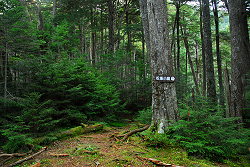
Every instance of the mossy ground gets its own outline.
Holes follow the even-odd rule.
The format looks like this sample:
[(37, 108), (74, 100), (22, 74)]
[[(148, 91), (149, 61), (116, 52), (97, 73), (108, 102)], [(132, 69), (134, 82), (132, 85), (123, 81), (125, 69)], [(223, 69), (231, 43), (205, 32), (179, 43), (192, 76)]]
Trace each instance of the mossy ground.
[[(139, 157), (149, 158), (153, 158), (161, 161), (166, 163), (178, 165), (188, 167), (198, 167), (227, 166), (234, 166), (236, 167), (249, 166), (249, 162), (245, 161), (245, 163), (243, 158), (241, 162), (242, 163), (225, 160), (226, 164), (220, 164), (211, 162), (207, 160), (187, 156), (186, 152), (179, 147), (167, 146), (160, 147), (154, 146), (148, 147), (146, 142), (138, 135), (134, 135), (129, 137), (125, 142), (121, 143), (117, 140), (115, 138), (111, 138), (112, 134), (121, 134), (131, 130), (136, 129), (136, 126), (128, 126), (121, 128), (111, 128), (106, 127), (104, 131), (95, 133), (91, 133), (82, 135), (51, 143), (47, 151), (36, 157), (33, 160), (27, 161), (22, 164), (17, 166), (24, 167), (28, 167), (32, 164), (34, 164), (37, 162), (41, 162), (41, 167), (72, 167), (76, 166), (80, 167), (85, 166), (93, 166), (116, 167), (125, 167), (123, 166), (132, 167), (151, 167), (156, 166), (151, 162), (138, 158)], [(61, 157), (57, 157), (51, 156), (52, 152), (54, 154), (69, 154), (70, 156)], [(84, 151), (91, 151), (95, 154), (89, 154)]]

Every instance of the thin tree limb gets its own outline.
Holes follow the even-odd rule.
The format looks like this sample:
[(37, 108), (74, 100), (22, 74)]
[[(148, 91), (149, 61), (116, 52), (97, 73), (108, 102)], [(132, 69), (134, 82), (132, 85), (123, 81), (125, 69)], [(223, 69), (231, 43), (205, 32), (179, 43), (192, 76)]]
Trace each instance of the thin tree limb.
[(18, 161), (7, 166), (10, 167), (11, 167), (24, 162), (25, 161), (29, 160), (33, 158), (38, 155), (47, 150), (47, 147), (43, 147), (42, 150), (41, 150), (38, 152), (32, 155)]

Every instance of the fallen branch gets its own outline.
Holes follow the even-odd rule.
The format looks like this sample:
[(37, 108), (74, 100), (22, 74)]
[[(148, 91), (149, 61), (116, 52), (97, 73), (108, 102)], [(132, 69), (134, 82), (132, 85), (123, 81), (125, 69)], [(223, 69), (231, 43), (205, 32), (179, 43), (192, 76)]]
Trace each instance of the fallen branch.
[(7, 158), (1, 162), (0, 166), (1, 166), (5, 165), (3, 164), (14, 157), (9, 157)]
[(125, 135), (121, 140), (121, 142), (123, 142), (130, 136), (138, 132), (140, 132), (144, 131), (148, 129), (150, 125), (148, 125), (144, 127), (139, 129), (134, 130), (125, 134)]
[(160, 161), (156, 159), (150, 158), (148, 158), (136, 156), (138, 159), (143, 160), (147, 160), (157, 165), (168, 167), (182, 167), (184, 166), (179, 166), (171, 164), (168, 164)]
[(57, 157), (61, 157), (70, 156), (69, 154), (54, 154), (52, 153), (49, 155)]
[(41, 167), (41, 162), (37, 162), (37, 163), (29, 167)]
[(47, 150), (47, 147), (43, 147), (42, 150), (41, 150), (38, 152), (32, 155), (18, 161), (7, 166), (10, 167), (15, 166), (15, 165), (23, 163), (23, 162), (31, 159), (38, 155)]
[(85, 126), (83, 123), (82, 126), (79, 126), (68, 130), (61, 133), (57, 135), (58, 138), (62, 138), (68, 136), (75, 136), (91, 132), (96, 132), (94, 131), (102, 130), (103, 128), (103, 124), (94, 125), (90, 126)]
[(28, 154), (32, 153), (33, 149), (34, 149), (34, 145), (32, 144), (26, 144), (30, 147), (30, 151), (27, 153), (19, 153), (5, 154), (0, 154), (0, 157), (6, 157), (4, 156), (9, 157), (19, 157), (26, 156)]

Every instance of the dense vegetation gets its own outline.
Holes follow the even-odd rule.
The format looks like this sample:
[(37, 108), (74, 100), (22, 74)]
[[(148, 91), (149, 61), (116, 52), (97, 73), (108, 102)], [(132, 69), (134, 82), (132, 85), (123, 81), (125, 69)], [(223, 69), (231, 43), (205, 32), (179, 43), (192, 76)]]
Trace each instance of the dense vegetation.
[[(77, 126), (82, 123), (101, 122), (111, 125), (133, 121), (149, 124), (151, 123), (151, 76), (149, 62), (147, 55), (139, 9), (139, 3), (133, 0), (125, 1), (116, 1), (115, 51), (108, 50), (110, 45), (109, 22), (110, 14), (106, 1), (98, 0), (74, 1), (64, 0), (44, 1), (2, 0), (0, 4), (0, 52), (1, 56), (0, 93), (0, 143), (5, 152), (27, 151), (28, 148), (26, 144), (35, 143), (37, 148), (57, 139), (53, 134), (66, 129)], [(202, 41), (200, 37), (200, 5), (193, 5), (183, 1), (178, 2), (180, 6), (179, 21), (179, 35), (176, 31), (176, 0), (168, 4), (169, 10), (169, 21), (172, 53), (177, 81), (176, 81), (178, 104), (180, 115), (180, 120), (172, 126), (166, 134), (156, 134), (155, 128), (143, 133), (148, 139), (152, 145), (177, 145), (185, 149), (189, 155), (200, 157), (222, 162), (228, 158), (236, 159), (240, 155), (249, 156), (250, 140), (249, 122), (250, 124), (250, 74), (246, 75), (245, 91), (246, 107), (242, 113), (244, 123), (237, 124), (238, 117), (226, 117), (226, 110), (224, 94), (219, 93), (220, 86), (216, 86), (218, 104), (211, 105), (206, 98), (206, 93), (203, 89), (203, 82)], [(222, 68), (231, 71), (230, 52), (230, 35), (228, 21), (228, 14), (223, 4), (219, 10), (220, 34), (220, 44), (222, 64)], [(187, 56), (187, 48), (183, 39), (188, 37), (188, 44), (190, 48), (191, 57), (196, 73), (200, 94), (196, 90), (196, 86), (192, 78), (191, 66)], [(48, 136), (47, 141), (37, 142), (36, 138)], [(215, 71), (216, 83), (219, 83), (219, 73)], [(213, 45), (215, 45), (215, 33), (213, 32)], [(219, 65), (214, 61), (216, 71)], [(212, 21), (212, 30), (215, 25)]]

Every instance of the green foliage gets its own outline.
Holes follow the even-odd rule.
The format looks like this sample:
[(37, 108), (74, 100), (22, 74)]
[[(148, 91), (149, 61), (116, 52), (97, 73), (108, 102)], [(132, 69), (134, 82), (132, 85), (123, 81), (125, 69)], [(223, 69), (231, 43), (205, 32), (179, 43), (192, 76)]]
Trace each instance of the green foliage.
[(85, 118), (77, 119), (76, 120), (77, 114), (82, 114), (86, 115), (88, 120), (91, 120), (98, 117), (104, 117), (108, 119), (119, 119), (119, 113), (123, 112), (123, 108), (120, 104), (119, 95), (114, 86), (109, 83), (101, 74), (94, 69), (90, 67), (84, 62), (82, 58), (76, 59), (69, 62), (67, 58), (58, 60), (58, 63), (38, 64), (34, 64), (40, 66), (35, 68), (41, 72), (33, 76), (33, 84), (31, 85), (32, 89), (42, 94), (41, 99), (44, 102), (50, 100), (54, 108), (64, 114), (70, 110), (71, 113), (76, 115), (76, 117), (68, 118), (68, 120), (73, 121), (69, 123), (77, 123), (84, 122)]
[(179, 109), (182, 119), (174, 125), (169, 133), (172, 141), (176, 142), (184, 147), (189, 155), (196, 155), (218, 161), (222, 161), (224, 158), (228, 158), (233, 157), (238, 154), (243, 152), (239, 149), (248, 150), (247, 146), (249, 143), (249, 130), (243, 128), (239, 125), (234, 123), (238, 118), (224, 118), (222, 112), (212, 112), (204, 107), (202, 111), (195, 111), (186, 109)]
[(162, 147), (170, 145), (169, 138), (168, 140), (168, 135), (166, 134), (161, 134), (153, 132), (149, 129), (147, 130), (142, 132), (141, 135), (145, 136), (144, 137), (145, 142), (146, 140), (146, 144), (147, 146), (156, 147)]
[(3, 135), (7, 137), (8, 138), (8, 142), (3, 146), (1, 147), (6, 151), (12, 153), (16, 151), (19, 151), (24, 152), (28, 150), (29, 149), (26, 144), (27, 144), (31, 143), (32, 139), (32, 138), (26, 136), (26, 135), (14, 132), (12, 130), (8, 129), (9, 130), (4, 130), (2, 131), (1, 129), (2, 135)]
[(143, 124), (151, 124), (152, 116), (152, 107), (148, 107), (148, 108), (142, 110), (138, 112), (138, 114), (135, 120), (135, 121), (139, 122)]
[(110, 126), (117, 127), (125, 127), (127, 125), (125, 123), (117, 122), (110, 122), (108, 123)]

